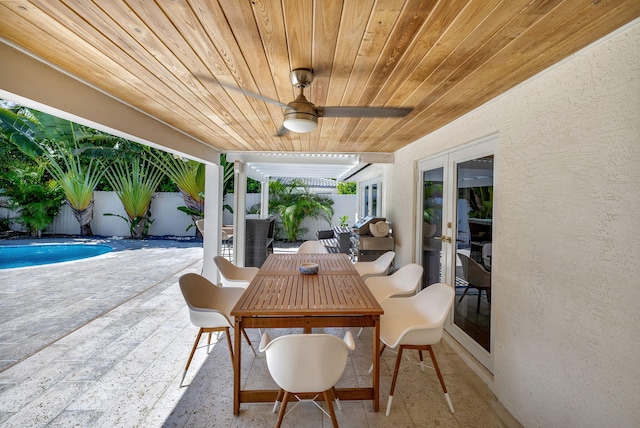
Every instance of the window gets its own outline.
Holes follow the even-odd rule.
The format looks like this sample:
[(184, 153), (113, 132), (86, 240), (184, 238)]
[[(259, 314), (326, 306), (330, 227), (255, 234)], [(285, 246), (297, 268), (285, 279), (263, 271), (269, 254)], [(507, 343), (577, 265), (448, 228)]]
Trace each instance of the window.
[(369, 216), (381, 217), (381, 187), (380, 178), (374, 179), (359, 183), (360, 205), (359, 213), (362, 217)]

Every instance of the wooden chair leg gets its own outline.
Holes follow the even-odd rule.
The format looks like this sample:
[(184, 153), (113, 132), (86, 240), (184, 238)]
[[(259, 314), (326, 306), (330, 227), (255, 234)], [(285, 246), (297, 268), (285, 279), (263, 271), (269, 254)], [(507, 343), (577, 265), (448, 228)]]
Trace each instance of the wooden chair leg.
[(458, 302), (458, 304), (461, 302), (467, 293), (469, 289), (469, 287), (468, 285), (465, 289)]
[(331, 396), (330, 391), (332, 390), (327, 390), (323, 392), (325, 403), (332, 422), (333, 428), (338, 428), (338, 424), (335, 412), (333, 408)]
[(397, 379), (401, 361), (402, 357), (403, 347), (401, 344), (398, 349), (395, 367), (389, 397), (386, 412), (386, 416), (390, 415), (389, 414)]
[(342, 407), (336, 391), (335, 387), (334, 385), (331, 389), (332, 394), (337, 406), (340, 411), (342, 411)]
[(276, 399), (274, 403), (274, 406), (272, 410), (272, 413), (275, 413), (277, 409), (278, 405), (281, 401), (284, 393), (284, 390), (279, 388)]
[(451, 401), (443, 378), (440, 370), (434, 353), (432, 347), (428, 344), (427, 348), (431, 357), (432, 361), (444, 393), (451, 412), (454, 413), (454, 409)]
[(283, 418), (286, 412), (287, 402), (288, 402), (290, 393), (288, 391), (284, 391), (283, 401), (282, 402), (280, 410), (278, 416), (278, 422), (277, 420), (276, 428), (280, 428), (282, 423)]
[(251, 342), (245, 330), (243, 329), (242, 328), (242, 333), (245, 339), (252, 350), (255, 356), (256, 355), (257, 355), (254, 348), (253, 347)]
[[(379, 356), (380, 357), (381, 357), (383, 353), (386, 348), (386, 345), (383, 343), (381, 343), (380, 351)], [(372, 363), (368, 372), (370, 374), (372, 373), (373, 369), (373, 365)]]
[(442, 388), (445, 393), (447, 393), (446, 385), (445, 384), (438, 365), (437, 362), (435, 355), (431, 346), (427, 346), (427, 350), (428, 350), (434, 366), (436, 372), (440, 382)]
[(189, 357), (185, 367), (185, 372), (187, 371), (189, 367), (196, 350), (200, 340), (203, 333), (203, 328), (200, 328), (199, 330), (193, 346)]
[(382, 343), (380, 349), (380, 354), (379, 354), (381, 357), (383, 352), (386, 348), (386, 344)]
[(197, 348), (197, 346), (200, 340), (203, 333), (203, 328), (200, 328), (199, 330), (193, 346), (187, 362), (184, 370), (180, 384), (182, 386), (185, 377), (193, 357)]

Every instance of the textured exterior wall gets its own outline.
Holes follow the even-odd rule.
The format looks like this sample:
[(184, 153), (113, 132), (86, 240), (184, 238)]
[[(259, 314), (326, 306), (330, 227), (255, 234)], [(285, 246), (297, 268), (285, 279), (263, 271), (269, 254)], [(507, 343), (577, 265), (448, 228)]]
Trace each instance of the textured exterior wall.
[(637, 339), (640, 314), (640, 70), (640, 24), (639, 20), (576, 54), (444, 128), (395, 153), (391, 217), (396, 225), (398, 260), (403, 264), (412, 260), (415, 229), (399, 226), (410, 223), (416, 207), (403, 202), (409, 183), (415, 183), (415, 169), (406, 167), (444, 150), (448, 150), (496, 132), (499, 136), (495, 167), (493, 273), (492, 307), (493, 313), (494, 392), (507, 409), (527, 427), (623, 427), (640, 426), (640, 345)]

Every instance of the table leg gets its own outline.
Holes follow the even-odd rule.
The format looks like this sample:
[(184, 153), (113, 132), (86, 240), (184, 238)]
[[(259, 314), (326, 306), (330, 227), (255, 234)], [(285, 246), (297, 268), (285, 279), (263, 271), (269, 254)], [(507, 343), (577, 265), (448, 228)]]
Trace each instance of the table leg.
[(234, 402), (233, 411), (234, 415), (239, 415), (240, 399), (241, 363), (241, 334), (243, 326), (241, 317), (235, 317), (234, 342), (234, 360), (233, 364), (234, 378)]
[(373, 390), (374, 394), (373, 403), (374, 411), (379, 412), (380, 378), (380, 318), (376, 317), (374, 329), (373, 340), (373, 385)]

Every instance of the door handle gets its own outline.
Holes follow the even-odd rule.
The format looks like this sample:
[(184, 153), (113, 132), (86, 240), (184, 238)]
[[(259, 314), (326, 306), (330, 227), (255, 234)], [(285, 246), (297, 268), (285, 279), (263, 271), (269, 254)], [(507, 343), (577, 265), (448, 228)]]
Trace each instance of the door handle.
[(451, 243), (452, 242), (452, 238), (450, 237), (444, 236), (444, 235), (438, 238), (439, 239), (443, 242)]

